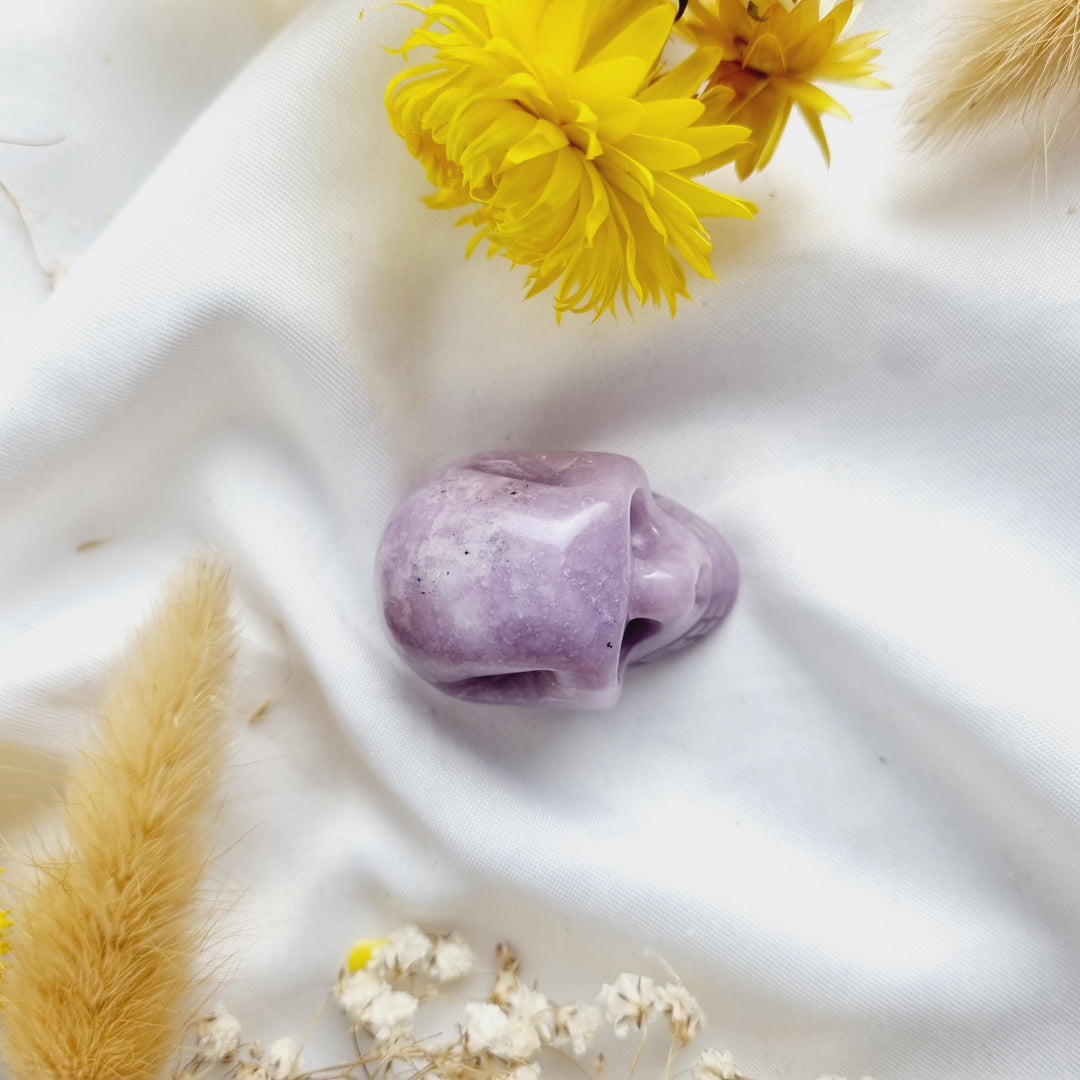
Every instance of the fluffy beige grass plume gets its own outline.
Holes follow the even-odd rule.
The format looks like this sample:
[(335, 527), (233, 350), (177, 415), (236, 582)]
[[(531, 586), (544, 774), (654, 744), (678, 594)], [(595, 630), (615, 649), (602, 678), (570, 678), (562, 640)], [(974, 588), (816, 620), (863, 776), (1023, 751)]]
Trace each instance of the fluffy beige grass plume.
[(906, 109), (916, 138), (938, 146), (984, 130), (1000, 122), (1032, 118), (1052, 127), (1061, 111), (1080, 102), (1080, 0), (967, 0), (936, 53), (922, 69)]
[(16, 901), (3, 1009), (0, 1016), (3, 1057), (14, 1080), (153, 1080), (178, 1042), (197, 949), (203, 937), (198, 884), (211, 852), (210, 822), (226, 752), (225, 695), (234, 649), (235, 628), (229, 614), (228, 575), (207, 559), (196, 559), (184, 567), (140, 631), (107, 688), (97, 740), (74, 770), (65, 808), (66, 839), (60, 852), (36, 863), (36, 878)]

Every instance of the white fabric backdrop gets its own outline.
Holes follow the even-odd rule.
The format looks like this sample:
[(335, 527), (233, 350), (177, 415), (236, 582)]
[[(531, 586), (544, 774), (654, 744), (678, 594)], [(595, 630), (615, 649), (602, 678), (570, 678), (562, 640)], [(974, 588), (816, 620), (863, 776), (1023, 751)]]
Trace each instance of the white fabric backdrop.
[[(581, 993), (629, 967), (663, 976), (662, 956), (700, 994), (710, 1019), (705, 1043), (731, 1047), (744, 1073), (766, 1080), (844, 1073), (899, 1080), (1075, 1077), (1080, 1021), (1080, 746), (1076, 652), (1080, 639), (1078, 395), (1080, 155), (1061, 132), (1045, 162), (1021, 129), (935, 159), (900, 144), (902, 91), (841, 93), (857, 121), (831, 125), (831, 171), (794, 121), (771, 168), (742, 189), (762, 206), (759, 222), (715, 225), (717, 284), (699, 283), (674, 323), (662, 312), (556, 326), (547, 300), (520, 303), (522, 277), (501, 261), (461, 261), (465, 234), (418, 202), (424, 177), (386, 125), (381, 98), (408, 12), (373, 11), (357, 22), (358, 0), (327, 0), (296, 14), (284, 2), (0, 2), (0, 137), (64, 142), (36, 148), (0, 144), (0, 177), (19, 203), (52, 291), (11, 203), (0, 208), (0, 720), (0, 832), (48, 822), (51, 780), (88, 732), (105, 672), (169, 571), (195, 546), (213, 544), (234, 568), (244, 631), (240, 716), (273, 696), (265, 717), (241, 728), (221, 821), (221, 996), (255, 1035), (300, 1033), (352, 939), (411, 919), (464, 929), (483, 948), (506, 936), (551, 991)], [(657, 488), (719, 524), (738, 550), (744, 574), (741, 598), (725, 628), (686, 655), (631, 673), (622, 704), (606, 714), (562, 714), (471, 706), (444, 698), (405, 672), (384, 638), (372, 590), (372, 554), (387, 513), (409, 484), (456, 455), (511, 446), (612, 450), (638, 458)], [(885, 75), (900, 89), (934, 42), (941, 7), (932, 0), (869, 0), (856, 29), (886, 28)], [(306, 1059), (325, 1064), (335, 1047), (318, 1037)]]

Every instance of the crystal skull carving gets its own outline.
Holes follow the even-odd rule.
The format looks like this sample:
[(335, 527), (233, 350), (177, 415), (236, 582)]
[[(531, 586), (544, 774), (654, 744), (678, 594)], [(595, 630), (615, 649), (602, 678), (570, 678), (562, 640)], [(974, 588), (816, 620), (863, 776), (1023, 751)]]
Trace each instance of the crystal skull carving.
[(651, 493), (642, 467), (625, 456), (603, 453), (517, 451), (481, 453), (448, 466), (409, 494), (392, 514), (377, 552), (377, 573), (385, 619), (395, 646), (418, 675), (448, 694), (476, 702), (604, 709), (619, 701), (625, 669), (688, 645), (713, 629), (732, 607), (738, 584), (737, 564), (730, 546), (711, 526), (673, 501)]

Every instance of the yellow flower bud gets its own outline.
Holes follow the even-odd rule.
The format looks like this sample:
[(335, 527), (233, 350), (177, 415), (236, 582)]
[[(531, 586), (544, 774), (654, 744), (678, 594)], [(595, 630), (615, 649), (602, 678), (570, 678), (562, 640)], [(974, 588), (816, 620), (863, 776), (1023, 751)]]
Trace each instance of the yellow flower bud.
[(362, 938), (353, 943), (347, 958), (347, 966), (350, 973), (366, 968), (370, 963), (375, 950), (386, 943), (388, 939), (384, 938)]

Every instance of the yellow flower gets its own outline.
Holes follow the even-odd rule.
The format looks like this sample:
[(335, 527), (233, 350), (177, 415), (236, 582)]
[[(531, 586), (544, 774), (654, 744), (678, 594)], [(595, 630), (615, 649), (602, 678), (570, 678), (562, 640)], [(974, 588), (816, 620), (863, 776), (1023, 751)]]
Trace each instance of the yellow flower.
[(387, 938), (363, 938), (353, 943), (347, 958), (347, 968), (351, 973), (368, 967), (372, 959), (375, 950), (388, 942)]
[(707, 120), (741, 123), (752, 129), (751, 143), (740, 149), (735, 163), (740, 180), (769, 163), (794, 105), (798, 107), (828, 162), (830, 154), (820, 117), (824, 112), (850, 121), (849, 112), (815, 84), (815, 80), (834, 81), (865, 88), (885, 88), (889, 85), (871, 74), (879, 68), (871, 62), (881, 51), (871, 46), (884, 32), (870, 32), (840, 40), (840, 35), (854, 13), (854, 0), (841, 0), (822, 18), (817, 0), (760, 0), (692, 0), (681, 31), (702, 48), (720, 48), (722, 56), (701, 99), (708, 105)]
[(745, 200), (717, 192), (690, 179), (731, 160), (749, 132), (741, 126), (703, 122), (705, 107), (694, 98), (719, 58), (715, 50), (697, 54), (667, 71), (660, 68), (660, 55), (670, 35), (676, 8), (666, 0), (441, 0), (422, 10), (426, 18), (399, 50), (403, 55), (420, 46), (435, 50), (430, 61), (407, 68), (388, 84), (386, 102), (392, 125), (424, 167), (436, 193), (425, 201), (433, 207), (473, 206), (463, 221), (476, 227), (467, 254), (486, 238), (490, 250), (528, 267), (529, 297), (557, 283), (555, 311), (614, 311), (618, 296), (629, 309), (631, 291), (639, 302), (666, 300), (674, 314), (677, 296), (688, 296), (679, 256), (698, 273), (710, 278), (710, 239), (700, 219), (711, 216), (752, 217), (757, 208)]
[[(9, 909), (0, 909), (0, 957), (10, 952), (10, 945), (3, 931), (14, 924), (9, 917)], [(6, 966), (4, 961), (0, 959), (0, 983), (3, 979), (3, 972)], [(3, 873), (3, 868), (0, 866), (0, 873)]]

